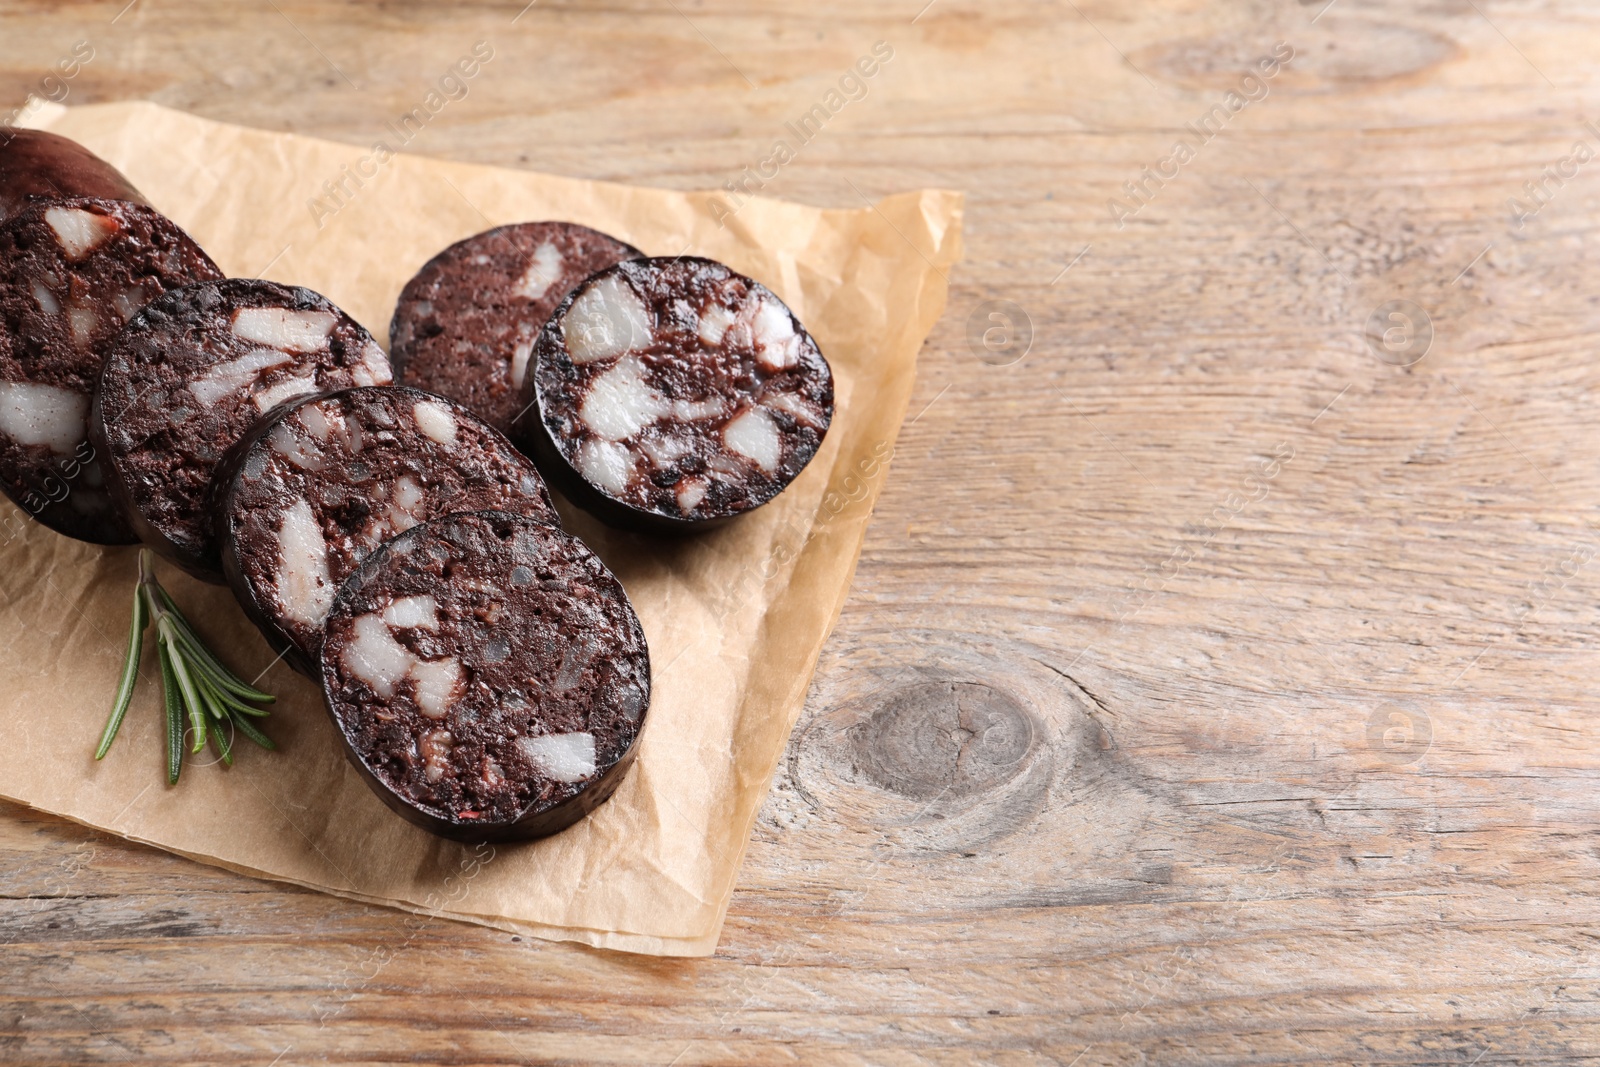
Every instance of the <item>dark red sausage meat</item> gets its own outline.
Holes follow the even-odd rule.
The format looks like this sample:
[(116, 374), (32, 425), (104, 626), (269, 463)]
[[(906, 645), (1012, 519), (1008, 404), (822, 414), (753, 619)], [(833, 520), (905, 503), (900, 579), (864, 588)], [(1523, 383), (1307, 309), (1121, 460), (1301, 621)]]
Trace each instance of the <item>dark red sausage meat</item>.
[(831, 368), (789, 309), (767, 288), (709, 259), (657, 258), (623, 262), (584, 281), (556, 311), (539, 336), (522, 396), (527, 409), (517, 424), (518, 436), (552, 484), (607, 523), (630, 528), (687, 529), (739, 515), (770, 500), (795, 478), (819, 447), (833, 416)]
[(180, 228), (149, 207), (119, 200), (78, 198), (34, 201), (0, 228), (0, 330), (7, 338), (0, 350), (0, 489), (47, 526), (77, 539), (104, 544), (129, 544), (138, 539), (107, 493), (105, 464), (86, 439), (86, 419), (107, 343), (147, 302), (167, 290), (199, 280), (220, 278), (220, 270)]
[(402, 290), (390, 328), (390, 345), (397, 381), (445, 395), (468, 407), (506, 433), (522, 404), (518, 399), (535, 338), (555, 307), (580, 282), (594, 272), (642, 254), (631, 246), (587, 227), (565, 222), (535, 222), (497, 227), (454, 244), (430, 260)]
[(649, 659), (643, 631), (619, 582), (582, 543), (552, 526), (524, 516), (486, 510), (449, 516), (416, 526), (373, 553), (340, 588), (327, 620), (320, 660), (325, 699), (353, 763), (390, 807), (427, 830), (461, 840), (532, 838), (557, 832), (581, 818), (614, 792), (632, 759), (651, 695)]
[(242, 605), (275, 648), (289, 648), (292, 664), (314, 675), (323, 622), (336, 590), (357, 564), (382, 543), (425, 520), (453, 512), (493, 509), (518, 512), (551, 523), (559, 523), (538, 470), (503, 435), (449, 399), (419, 390), (382, 386), (346, 390), (293, 402), (261, 422), (231, 452), (216, 479), (218, 539), (224, 573)]
[(238, 279), (192, 285), (164, 294), (135, 317), (108, 348), (91, 417), (93, 440), (108, 462), (108, 485), (144, 542), (200, 578), (222, 581), (212, 518), (207, 511), (208, 495), (219, 460), (272, 407), (301, 396), (355, 386), (387, 384), (391, 376), (386, 356), (368, 332), (318, 293), (259, 280)]
[(0, 130), (0, 222), (15, 216), (34, 199), (97, 198), (128, 201), (148, 205), (146, 199), (119, 171), (74, 141), (49, 132), (21, 129)]

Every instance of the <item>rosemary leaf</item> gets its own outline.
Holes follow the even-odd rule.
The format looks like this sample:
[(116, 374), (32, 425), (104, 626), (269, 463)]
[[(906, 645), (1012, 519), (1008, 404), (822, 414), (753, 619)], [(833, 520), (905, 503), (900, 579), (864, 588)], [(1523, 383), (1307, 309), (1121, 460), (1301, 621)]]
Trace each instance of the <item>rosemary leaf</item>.
[(177, 681), (172, 666), (170, 654), (164, 639), (158, 635), (157, 645), (162, 675), (167, 747), (167, 777), (169, 785), (176, 785), (181, 771), (183, 754), (183, 738), (182, 715)]
[(190, 724), (196, 735), (191, 750), (191, 754), (200, 752), (205, 744), (207, 727), (204, 706), (191, 678), (188, 666), (179, 647), (169, 618), (163, 617), (158, 619), (158, 628), (167, 640), (173, 669), (178, 682), (184, 706), (188, 713)]
[(271, 712), (249, 705), (219, 686), (215, 678), (207, 673), (204, 667), (198, 667), (195, 672), (197, 680), (204, 679), (209, 687), (209, 694), (228, 714), (242, 714), (258, 717), (269, 717)]
[(208, 714), (219, 723), (227, 722), (230, 713), (219, 699), (214, 686), (209, 681), (201, 670), (191, 661), (187, 663), (197, 692)]
[(261, 732), (246, 718), (236, 715), (232, 719), (239, 731), (262, 748), (269, 750), (276, 750), (276, 745), (272, 740)]
[(144, 634), (148, 620), (141, 588), (136, 586), (134, 592), (132, 618), (128, 648), (112, 711), (108, 719), (95, 755), (96, 760), (103, 759), (117, 735), (126, 712), (131, 703), (137, 682)]
[(209, 734), (209, 738), (212, 745), (216, 750), (221, 761), (227, 766), (233, 766), (232, 743), (228, 736), (228, 731), (223, 728), (231, 722), (229, 719), (229, 723), (224, 723), (212, 728)]

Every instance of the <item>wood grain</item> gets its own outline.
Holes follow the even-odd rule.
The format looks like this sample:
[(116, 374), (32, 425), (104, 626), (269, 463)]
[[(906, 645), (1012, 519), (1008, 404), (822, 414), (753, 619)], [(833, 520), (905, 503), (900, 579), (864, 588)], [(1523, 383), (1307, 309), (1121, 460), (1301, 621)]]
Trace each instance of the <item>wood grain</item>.
[[(1594, 150), (1596, 12), (1574, 3), (1447, 0), (1434, 4), (1093, 2), (614, 3), (219, 5), (140, 0), (122, 5), (13, 3), (0, 10), (0, 94), (19, 103), (80, 38), (96, 57), (66, 84), (69, 103), (143, 96), (212, 117), (368, 144), (479, 39), (497, 56), (409, 147), (428, 154), (679, 188), (738, 179), (880, 39), (895, 56), (765, 187), (767, 194), (837, 206), (924, 184), (969, 190), (968, 238), (855, 583), (748, 853), (720, 952), (697, 962), (629, 958), (432, 922), (234, 876), (13, 808), (0, 821), (0, 1059), (5, 1062), (889, 1064), (1484, 1064), (1600, 1062), (1595, 721), (1597, 415), (1597, 161), (1561, 167), (1580, 140)], [(1168, 180), (1146, 176), (1281, 41), (1294, 57)], [(1365, 338), (1373, 311), (1397, 299), (1425, 308), (1433, 337), (1421, 360), (1382, 359)], [(1031, 321), (1030, 348), (973, 345), (996, 301), (1013, 301)], [(1142, 180), (1149, 201), (1119, 227), (1107, 202)], [(1545, 203), (1518, 224), (1508, 203), (1531, 181)]]

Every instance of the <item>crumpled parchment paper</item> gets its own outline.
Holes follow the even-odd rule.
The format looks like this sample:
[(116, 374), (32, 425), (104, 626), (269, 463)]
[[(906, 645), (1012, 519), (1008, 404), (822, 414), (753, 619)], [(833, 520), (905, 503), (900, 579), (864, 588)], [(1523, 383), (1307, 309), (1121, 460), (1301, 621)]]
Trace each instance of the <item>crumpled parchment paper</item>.
[(948, 268), (960, 257), (961, 194), (930, 190), (900, 194), (857, 210), (827, 210), (756, 198), (730, 215), (716, 193), (678, 193), (407, 156), (212, 122), (143, 102), (40, 110), (30, 122), (78, 140), (123, 170), (154, 204), (196, 237), (227, 273), (305, 285), (330, 297), (383, 340), (399, 288), (438, 249), (496, 224), (543, 219), (576, 220), (658, 255), (698, 254), (721, 260), (773, 288), (809, 327), (836, 374), (837, 415), (821, 451), (794, 485), (773, 503), (720, 530), (677, 542), (616, 533), (565, 507), (569, 528), (590, 543), (624, 583), (645, 627), (654, 666), (654, 692), (638, 761), (617, 794), (585, 822), (540, 843), (465, 846), (437, 839), (393, 816), (346, 763), (315, 687), (274, 659), (227, 592), (161, 569), (170, 590), (227, 661), (280, 696), (266, 727), (282, 748), (270, 755), (240, 740), (235, 767), (189, 763), (177, 788), (165, 786), (155, 656), (147, 650), (139, 692), (114, 748), (101, 764), (91, 758), (123, 660), (135, 567), (134, 550), (85, 546), (25, 521), (21, 510), (0, 501), (0, 617), (7, 653), (0, 665), (0, 796), (221, 867), (354, 898), (548, 938), (661, 956), (713, 953), (751, 828), (803, 699), (821, 647), (845, 601), (863, 535), (912, 392), (916, 353), (945, 305)]

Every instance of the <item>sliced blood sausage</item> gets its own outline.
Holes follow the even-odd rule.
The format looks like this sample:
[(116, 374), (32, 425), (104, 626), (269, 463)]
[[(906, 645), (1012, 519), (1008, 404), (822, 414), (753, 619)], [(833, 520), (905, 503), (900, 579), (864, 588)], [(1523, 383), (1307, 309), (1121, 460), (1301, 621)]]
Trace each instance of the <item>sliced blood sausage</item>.
[(217, 533), (223, 571), (241, 604), (275, 648), (288, 648), (291, 664), (314, 676), (323, 620), (339, 586), (361, 560), (386, 541), (425, 520), (451, 512), (495, 509), (521, 513), (557, 525), (559, 521), (537, 469), (503, 435), (449, 399), (415, 389), (383, 386), (351, 389), (290, 402), (262, 421), (230, 452), (215, 478)]
[(328, 616), (321, 656), (323, 695), (353, 763), (392, 809), (430, 831), (461, 840), (531, 838), (554, 833), (574, 823), (612, 794), (627, 769), (649, 704), (651, 667), (643, 631), (619, 582), (581, 541), (533, 518), (483, 510), (447, 516), (416, 526), (373, 553), (341, 587)]
[(148, 206), (148, 201), (119, 171), (74, 141), (45, 131), (13, 129), (0, 132), (0, 223), (14, 216), (36, 199), (96, 198), (128, 201)]
[(147, 302), (163, 292), (195, 281), (222, 277), (218, 268), (180, 228), (149, 207), (120, 200), (74, 198), (33, 202), (0, 227), (0, 333), (7, 339), (0, 347), (0, 488), (43, 524), (77, 539), (104, 544), (130, 544), (138, 539), (107, 492), (103, 457), (87, 441), (86, 419), (107, 343)]
[(554, 309), (573, 287), (594, 272), (643, 253), (617, 239), (580, 225), (563, 222), (536, 222), (497, 227), (456, 243), (430, 260), (402, 290), (390, 328), (390, 347), (397, 381), (443, 394), (466, 406), (505, 433), (522, 405), (519, 396), (534, 340)]
[(623, 262), (584, 281), (555, 311), (536, 342), (516, 434), (550, 481), (581, 506), (615, 526), (650, 529), (688, 529), (728, 519), (763, 504), (787, 487), (817, 451), (832, 419), (832, 372), (816, 345), (787, 307), (765, 287), (709, 259), (655, 258)]
[(275, 406), (301, 396), (355, 386), (388, 384), (391, 375), (386, 356), (368, 332), (325, 298), (309, 290), (259, 280), (235, 279), (191, 285), (166, 293), (141, 311), (108, 347), (91, 415), (92, 440), (108, 462), (108, 484), (142, 541), (199, 578), (221, 582), (220, 561), (207, 504), (213, 475), (223, 455)]

